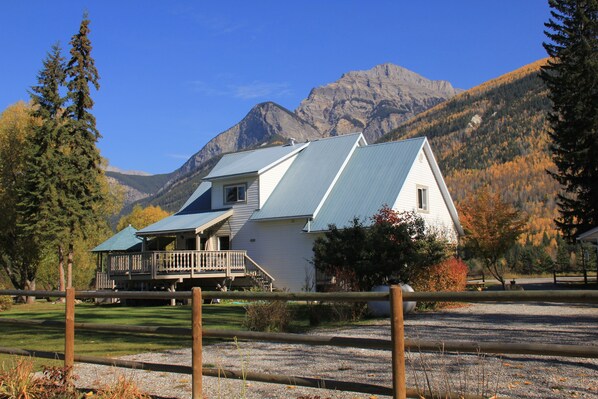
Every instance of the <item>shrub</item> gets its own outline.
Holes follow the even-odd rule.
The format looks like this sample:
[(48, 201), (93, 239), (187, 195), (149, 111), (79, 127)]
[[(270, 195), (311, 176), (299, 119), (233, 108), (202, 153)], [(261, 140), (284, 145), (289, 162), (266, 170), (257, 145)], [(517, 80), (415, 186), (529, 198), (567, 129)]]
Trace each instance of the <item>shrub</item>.
[(292, 314), (288, 302), (284, 301), (257, 301), (249, 304), (245, 307), (246, 311), (246, 317), (243, 324), (251, 331), (282, 332), (287, 331), (292, 318)]
[(140, 390), (134, 381), (124, 376), (120, 375), (115, 384), (107, 386), (101, 389), (94, 395), (89, 397), (93, 399), (150, 399), (150, 396), (140, 391)]
[[(460, 259), (454, 258), (450, 258), (442, 262), (427, 269), (425, 273), (419, 273), (415, 278), (413, 282), (413, 287), (416, 291), (427, 292), (445, 291), (452, 292), (464, 291), (467, 283), (468, 266)], [(421, 302), (417, 304), (419, 308), (428, 309), (436, 309), (445, 307), (451, 304), (447, 302)]]
[(0, 296), (0, 312), (3, 311), (10, 310), (13, 304), (13, 302), (12, 297), (8, 296)]

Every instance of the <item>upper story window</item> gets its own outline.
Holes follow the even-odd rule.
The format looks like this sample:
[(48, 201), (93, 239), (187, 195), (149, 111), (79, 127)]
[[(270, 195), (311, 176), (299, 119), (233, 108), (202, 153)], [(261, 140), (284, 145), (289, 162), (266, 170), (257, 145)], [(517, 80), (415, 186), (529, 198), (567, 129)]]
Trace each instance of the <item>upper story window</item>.
[(246, 184), (238, 184), (232, 185), (224, 186), (224, 204), (246, 203)]
[(423, 212), (428, 212), (429, 210), (428, 187), (419, 185), (417, 187), (417, 207), (418, 211)]

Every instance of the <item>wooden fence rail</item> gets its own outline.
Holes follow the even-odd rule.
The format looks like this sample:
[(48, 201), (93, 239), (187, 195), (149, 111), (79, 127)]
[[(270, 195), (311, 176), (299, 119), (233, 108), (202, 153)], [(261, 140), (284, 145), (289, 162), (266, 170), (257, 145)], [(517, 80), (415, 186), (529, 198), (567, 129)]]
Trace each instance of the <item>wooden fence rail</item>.
[[(482, 302), (486, 301), (598, 303), (598, 291), (476, 292), (450, 293), (403, 293), (398, 286), (393, 286), (389, 293), (267, 293), (245, 292), (202, 292), (198, 287), (189, 292), (120, 292), (104, 293), (69, 289), (65, 292), (41, 291), (0, 290), (0, 295), (47, 297), (66, 297), (65, 322), (0, 318), (0, 324), (8, 324), (65, 328), (65, 354), (0, 347), (0, 353), (4, 353), (64, 360), (66, 366), (72, 365), (74, 361), (150, 370), (192, 374), (192, 390), (194, 399), (202, 397), (201, 375), (211, 376), (322, 388), (386, 395), (391, 395), (395, 398), (420, 397), (416, 390), (405, 388), (405, 349), (442, 351), (500, 353), (598, 358), (598, 347), (590, 346), (467, 342), (463, 341), (429, 341), (404, 339), (402, 300), (468, 302)], [(303, 336), (299, 334), (277, 334), (239, 331), (204, 329), (202, 325), (201, 305), (204, 298), (222, 298), (248, 300), (343, 301), (391, 301), (391, 340), (324, 336)], [(221, 338), (231, 338), (316, 345), (325, 345), (388, 350), (392, 350), (392, 388), (370, 384), (300, 377), (202, 368), (202, 337)], [(192, 366), (177, 366), (76, 355), (74, 351), (74, 329), (192, 336)], [(192, 328), (151, 327), (145, 326), (121, 326), (102, 324), (74, 323), (74, 298), (100, 298), (177, 299), (192, 301)], [(452, 397), (446, 393), (440, 393), (442, 397)], [(478, 396), (465, 396), (471, 398)]]

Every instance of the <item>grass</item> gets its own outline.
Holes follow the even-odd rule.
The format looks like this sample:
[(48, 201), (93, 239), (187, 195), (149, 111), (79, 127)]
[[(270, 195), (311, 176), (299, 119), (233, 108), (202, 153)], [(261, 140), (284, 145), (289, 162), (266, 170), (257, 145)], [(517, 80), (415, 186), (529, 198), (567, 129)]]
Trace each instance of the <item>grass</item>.
[[(104, 305), (100, 306), (88, 303), (82, 303), (75, 306), (75, 321), (85, 323), (180, 327), (191, 328), (191, 306), (172, 307), (168, 306), (132, 307), (113, 305)], [(97, 332), (93, 331), (75, 330), (75, 354), (97, 356), (120, 356), (137, 353), (187, 347), (191, 346), (191, 337), (175, 337), (144, 334)], [(0, 325), (1, 346), (46, 351), (64, 352), (64, 331), (60, 329), (40, 327), (32, 331), (30, 327), (20, 327), (12, 325)], [(203, 309), (203, 326), (207, 328), (228, 329), (243, 329), (242, 325), (245, 315), (245, 311), (243, 305), (225, 304), (205, 305)], [(0, 317), (23, 319), (64, 321), (65, 304), (39, 301), (30, 305), (25, 304), (13, 306), (11, 310), (0, 313)], [(0, 355), (0, 361), (10, 358), (6, 355)]]

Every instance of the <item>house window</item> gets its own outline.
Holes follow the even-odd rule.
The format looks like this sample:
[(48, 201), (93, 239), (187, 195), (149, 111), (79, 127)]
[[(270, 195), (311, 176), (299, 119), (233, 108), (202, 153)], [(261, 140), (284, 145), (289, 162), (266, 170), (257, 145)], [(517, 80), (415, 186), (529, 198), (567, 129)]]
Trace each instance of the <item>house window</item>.
[(427, 187), (418, 185), (417, 188), (417, 207), (418, 211), (425, 212), (429, 211), (428, 189)]
[(224, 203), (227, 204), (243, 203), (246, 202), (246, 184), (238, 184), (234, 185), (224, 186)]

